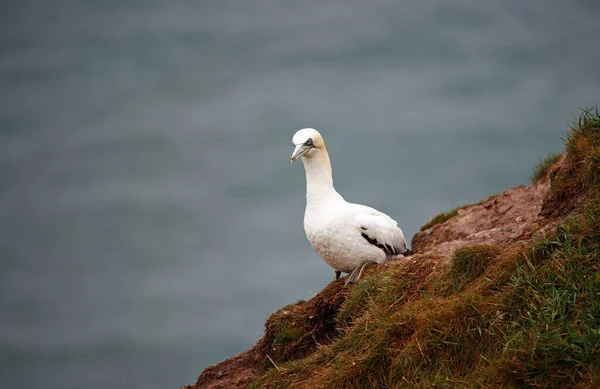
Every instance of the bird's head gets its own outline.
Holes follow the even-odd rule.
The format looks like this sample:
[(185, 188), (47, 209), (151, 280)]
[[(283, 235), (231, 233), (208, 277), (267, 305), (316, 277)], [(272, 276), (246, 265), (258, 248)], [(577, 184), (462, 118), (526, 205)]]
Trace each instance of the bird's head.
[(315, 154), (315, 151), (324, 150), (324, 142), (322, 137), (318, 131), (312, 128), (305, 128), (297, 131), (293, 137), (293, 143), (295, 147), (294, 151), (291, 157), (292, 164), (297, 158), (302, 157), (310, 157)]

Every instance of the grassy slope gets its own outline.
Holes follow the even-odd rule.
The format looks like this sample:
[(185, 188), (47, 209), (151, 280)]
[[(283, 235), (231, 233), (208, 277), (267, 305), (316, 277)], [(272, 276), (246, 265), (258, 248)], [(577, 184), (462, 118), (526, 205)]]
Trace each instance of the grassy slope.
[[(582, 199), (567, 219), (563, 219), (549, 232), (531, 241), (505, 246), (481, 245), (461, 248), (455, 252), (451, 268), (441, 277), (425, 277), (433, 271), (432, 264), (424, 261), (406, 267), (398, 266), (368, 274), (364, 281), (340, 293), (339, 283), (332, 283), (323, 291), (325, 298), (312, 307), (300, 304), (274, 314), (267, 323), (264, 351), (272, 360), (264, 365), (264, 373), (250, 386), (254, 388), (334, 388), (457, 387), (600, 387), (600, 117), (597, 111), (584, 113), (574, 126), (566, 142), (566, 158), (562, 169), (553, 176), (549, 208), (576, 197)], [(314, 310), (315, 316), (303, 320), (298, 310)]]

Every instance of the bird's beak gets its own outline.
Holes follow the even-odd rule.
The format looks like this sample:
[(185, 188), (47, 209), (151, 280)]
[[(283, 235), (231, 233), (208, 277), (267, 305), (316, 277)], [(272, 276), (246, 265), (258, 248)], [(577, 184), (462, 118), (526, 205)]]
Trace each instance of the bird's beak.
[(291, 163), (292, 163), (298, 158), (306, 154), (311, 148), (312, 147), (304, 144), (298, 144), (300, 145), (296, 145), (296, 146), (293, 153), (291, 157)]

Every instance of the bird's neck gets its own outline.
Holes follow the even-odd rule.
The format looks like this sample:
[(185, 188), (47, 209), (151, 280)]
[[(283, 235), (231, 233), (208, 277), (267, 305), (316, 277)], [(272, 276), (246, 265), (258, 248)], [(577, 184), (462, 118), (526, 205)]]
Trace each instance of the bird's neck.
[(309, 157), (302, 157), (303, 162), (306, 174), (307, 190), (306, 198), (308, 207), (315, 206), (332, 201), (338, 201), (343, 199), (334, 188), (333, 183), (331, 163), (327, 152), (325, 148), (318, 150), (318, 153)]

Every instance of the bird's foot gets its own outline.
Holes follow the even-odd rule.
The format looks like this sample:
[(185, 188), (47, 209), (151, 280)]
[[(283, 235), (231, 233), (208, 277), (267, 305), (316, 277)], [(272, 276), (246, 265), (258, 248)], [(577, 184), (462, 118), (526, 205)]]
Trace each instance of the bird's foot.
[(341, 277), (341, 273), (343, 272), (340, 271), (336, 271), (334, 272), (335, 274), (334, 281), (339, 279)]
[(355, 283), (359, 280), (363, 273), (365, 269), (369, 264), (375, 263), (377, 262), (371, 261), (364, 261), (352, 271), (348, 277), (346, 278), (345, 285), (349, 285), (350, 284)]

